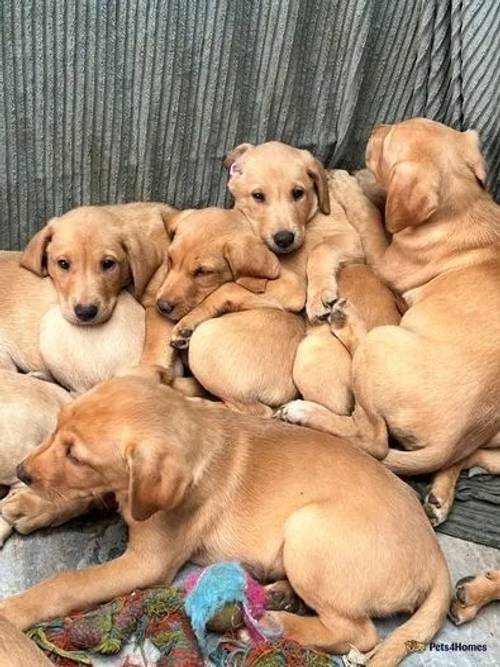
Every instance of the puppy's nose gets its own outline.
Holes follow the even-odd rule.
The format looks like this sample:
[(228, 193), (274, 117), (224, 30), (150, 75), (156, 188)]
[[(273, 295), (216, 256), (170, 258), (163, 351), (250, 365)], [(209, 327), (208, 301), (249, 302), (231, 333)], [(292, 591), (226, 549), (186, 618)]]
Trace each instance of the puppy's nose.
[(84, 322), (88, 322), (95, 318), (98, 312), (98, 306), (94, 304), (78, 304), (74, 307), (74, 311), (78, 319)]
[(274, 242), (279, 248), (284, 249), (289, 248), (293, 243), (295, 239), (295, 234), (292, 232), (287, 230), (283, 230), (276, 233), (273, 238)]
[(171, 313), (175, 306), (165, 299), (161, 298), (157, 300), (157, 306), (160, 312), (167, 315)]
[(16, 468), (16, 475), (19, 480), (27, 485), (31, 485), (32, 479), (21, 463)]

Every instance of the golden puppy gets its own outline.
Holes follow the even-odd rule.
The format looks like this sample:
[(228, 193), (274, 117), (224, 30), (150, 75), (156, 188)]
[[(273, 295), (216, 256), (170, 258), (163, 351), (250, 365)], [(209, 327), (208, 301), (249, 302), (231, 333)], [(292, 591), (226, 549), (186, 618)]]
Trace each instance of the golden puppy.
[(245, 143), (234, 148), (225, 159), (225, 166), (229, 168), (230, 176), (228, 187), (235, 200), (235, 208), (244, 214), (267, 245), (274, 252), (280, 254), (289, 253), (301, 247), (305, 239), (306, 224), (320, 211), (326, 215), (330, 214), (330, 203), (326, 173), (321, 163), (308, 152), (276, 141), (272, 141), (256, 146)]
[(166, 222), (177, 210), (165, 204), (140, 202), (107, 206), (82, 206), (53, 219), (33, 237), (21, 256), (21, 265), (39, 276), (50, 276), (55, 287), (62, 315), (71, 323), (83, 326), (97, 325), (108, 320), (114, 310), (118, 296), (124, 288), (129, 288), (134, 296), (146, 309), (146, 340), (143, 358), (144, 363), (170, 363), (165, 344), (171, 328), (157, 313), (152, 298), (164, 278), (166, 267), (165, 259), (169, 241), (165, 228)]
[[(346, 653), (353, 645), (364, 651), (377, 647), (369, 665), (380, 667), (396, 666), (416, 644), (427, 643), (440, 628), (450, 603), (450, 582), (447, 566), (431, 528), (412, 490), (375, 460), (343, 440), (309, 430), (233, 413), (219, 406), (186, 399), (154, 379), (130, 376), (112, 379), (88, 392), (62, 411), (56, 432), (23, 462), (22, 473), (36, 491), (49, 496), (55, 492), (71, 498), (85, 497), (90, 493), (114, 492), (130, 531), (127, 552), (114, 561), (85, 570), (62, 573), (0, 604), (0, 613), (18, 628), (95, 604), (142, 587), (170, 582), (187, 559), (203, 565), (223, 560), (239, 560), (266, 581), (286, 579), (317, 615), (303, 618), (282, 611), (271, 614), (289, 638), (333, 652)], [(411, 610), (415, 614), (379, 645), (373, 617), (390, 615), (400, 610)]]
[[(360, 342), (353, 359), (353, 380), (356, 406), (352, 417), (339, 417), (326, 412), (319, 406), (303, 404), (287, 414), (289, 420), (352, 438), (357, 445), (381, 459), (394, 472), (409, 475), (432, 472), (460, 463), (482, 448), (494, 448), (500, 445), (500, 287), (500, 209), (484, 189), (485, 169), (475, 131), (458, 132), (428, 119), (414, 119), (375, 130), (367, 148), (367, 164), (387, 193), (385, 224), (392, 236), (389, 245), (376, 208), (367, 206), (356, 181), (345, 173), (337, 195), (362, 236), (364, 248), (379, 273), (410, 305), (399, 327), (380, 327), (368, 333)], [(445, 520), (449, 505), (434, 492), (426, 507), (436, 523)], [(407, 451), (388, 450), (388, 432), (393, 433)], [(351, 309), (346, 321), (356, 322), (355, 309)]]
[(71, 391), (84, 391), (100, 381), (114, 374), (119, 367), (137, 363), (143, 353), (145, 336), (144, 309), (129, 293), (123, 292), (116, 301), (114, 317), (97, 327), (76, 327), (63, 318), (57, 303), (57, 294), (51, 280), (47, 278), (43, 279), (19, 266), (21, 254), (16, 252), (0, 252), (0, 368), (16, 371), (34, 372), (48, 379), (56, 379)]
[(158, 293), (158, 309), (168, 318), (181, 321), (173, 329), (171, 343), (181, 349), (187, 348), (194, 330), (202, 322), (223, 312), (234, 310), (251, 310), (247, 313), (237, 312), (223, 318), (223, 329), (219, 330), (218, 321), (208, 321), (195, 332), (189, 350), (189, 365), (195, 376), (208, 391), (222, 399), (231, 408), (263, 415), (271, 414), (270, 406), (278, 406), (283, 396), (290, 400), (298, 395), (292, 376), (297, 347), (304, 334), (304, 324), (299, 316), (284, 311), (284, 307), (293, 312), (304, 307), (305, 287), (293, 271), (281, 268), (277, 258), (254, 233), (246, 218), (236, 210), (209, 208), (184, 212), (172, 220), (169, 229), (174, 235), (169, 250), (169, 272)]

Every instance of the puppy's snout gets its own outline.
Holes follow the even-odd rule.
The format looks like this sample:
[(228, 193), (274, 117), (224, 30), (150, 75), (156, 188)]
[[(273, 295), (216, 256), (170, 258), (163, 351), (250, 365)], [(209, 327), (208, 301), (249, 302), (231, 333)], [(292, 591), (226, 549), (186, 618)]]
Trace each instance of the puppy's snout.
[(289, 248), (294, 243), (295, 239), (295, 234), (288, 230), (282, 230), (273, 235), (273, 239), (276, 246), (281, 249), (285, 250)]
[(31, 485), (32, 479), (31, 475), (27, 472), (23, 466), (22, 462), (21, 464), (20, 463), (16, 468), (16, 475), (19, 480), (27, 485)]
[(157, 300), (157, 307), (159, 311), (163, 314), (167, 315), (171, 314), (174, 309), (174, 305), (166, 299), (161, 298)]
[(95, 318), (99, 310), (97, 304), (77, 304), (74, 308), (75, 314), (80, 321), (85, 322), (89, 322)]

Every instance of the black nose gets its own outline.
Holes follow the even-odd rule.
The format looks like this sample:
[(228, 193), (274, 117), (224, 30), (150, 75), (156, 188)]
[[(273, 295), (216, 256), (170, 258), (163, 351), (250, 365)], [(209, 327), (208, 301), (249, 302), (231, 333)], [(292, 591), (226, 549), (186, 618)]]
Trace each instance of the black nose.
[(171, 313), (175, 306), (168, 301), (161, 298), (157, 300), (157, 306), (160, 312), (167, 315)]
[(78, 319), (82, 321), (87, 322), (95, 318), (98, 312), (98, 307), (94, 304), (77, 304), (74, 309), (74, 311)]
[(24, 468), (22, 464), (19, 464), (16, 468), (16, 475), (18, 479), (27, 485), (30, 485), (32, 481), (31, 477)]
[(295, 239), (295, 235), (292, 231), (283, 230), (285, 231), (280, 231), (275, 234), (273, 238), (275, 244), (280, 248), (285, 249), (291, 246)]

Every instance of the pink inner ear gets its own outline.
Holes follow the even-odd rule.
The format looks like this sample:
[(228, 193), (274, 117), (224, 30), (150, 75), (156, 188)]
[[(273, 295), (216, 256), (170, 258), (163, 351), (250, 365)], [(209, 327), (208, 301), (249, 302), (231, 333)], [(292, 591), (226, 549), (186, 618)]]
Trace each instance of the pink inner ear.
[(241, 166), (234, 162), (230, 167), (230, 176), (233, 176), (237, 174), (242, 174), (242, 171)]

